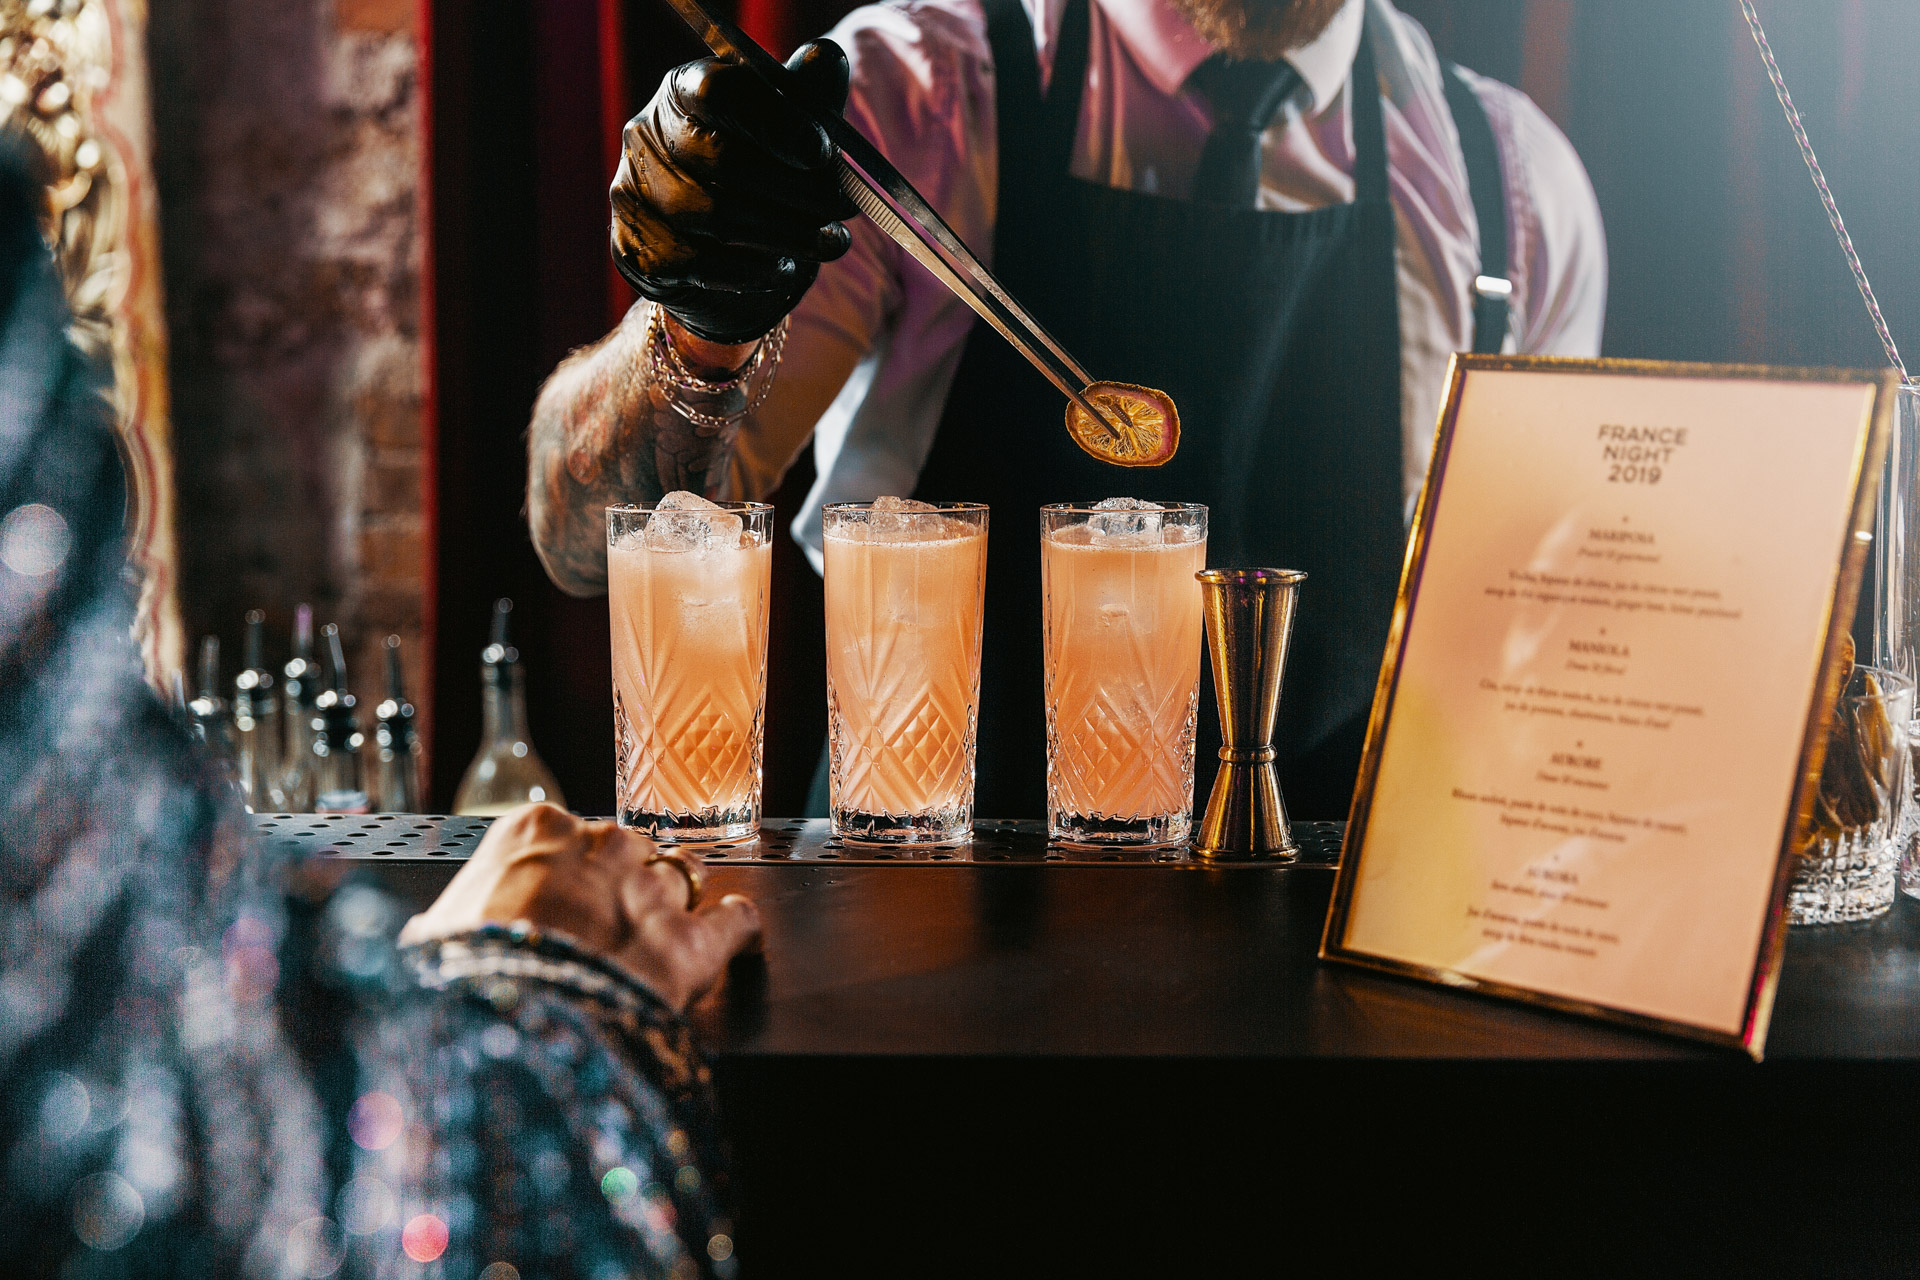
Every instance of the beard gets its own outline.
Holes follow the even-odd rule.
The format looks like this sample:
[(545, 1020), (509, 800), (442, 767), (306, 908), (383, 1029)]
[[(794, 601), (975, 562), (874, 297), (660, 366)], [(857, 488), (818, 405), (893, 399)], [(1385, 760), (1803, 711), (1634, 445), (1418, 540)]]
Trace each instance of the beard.
[(1171, 0), (1173, 6), (1203, 38), (1235, 60), (1273, 60), (1319, 37), (1347, 0)]

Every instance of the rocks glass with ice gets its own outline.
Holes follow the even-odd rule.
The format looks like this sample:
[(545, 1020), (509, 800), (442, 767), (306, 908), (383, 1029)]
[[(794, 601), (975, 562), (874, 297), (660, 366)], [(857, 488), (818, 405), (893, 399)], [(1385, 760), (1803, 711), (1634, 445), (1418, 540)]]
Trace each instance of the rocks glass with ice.
[(616, 759), (616, 810), (619, 822), (667, 842), (706, 842), (751, 838), (760, 819), (773, 507), (763, 503), (716, 503), (679, 491), (655, 503), (606, 508)]
[(1202, 593), (1195, 574), (1205, 567), (1208, 508), (1194, 504), (1156, 504), (1133, 499), (1110, 499), (1092, 506), (1053, 504), (1041, 509), (1049, 837), (1057, 842), (1086, 845), (1165, 845), (1187, 840), (1191, 826), (1196, 716), (1203, 635)]
[(948, 844), (965, 841), (971, 832), (988, 510), (980, 504), (929, 504), (883, 497), (872, 504), (829, 504), (823, 512), (831, 825), (834, 836), (859, 843)]
[(1795, 861), (1788, 899), (1789, 920), (1796, 925), (1867, 921), (1888, 911), (1895, 897), (1896, 870), (1909, 836), (1908, 813), (1912, 806), (1910, 732), (1914, 721), (1915, 683), (1910, 677), (1895, 671), (1856, 664), (1833, 708), (1821, 777), (1806, 841)]

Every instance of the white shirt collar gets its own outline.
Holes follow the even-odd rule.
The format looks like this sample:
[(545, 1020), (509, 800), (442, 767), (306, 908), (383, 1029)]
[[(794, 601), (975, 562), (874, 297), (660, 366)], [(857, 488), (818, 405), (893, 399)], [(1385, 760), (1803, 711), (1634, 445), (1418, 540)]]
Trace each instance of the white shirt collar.
[[(1148, 81), (1161, 93), (1171, 97), (1179, 93), (1192, 71), (1214, 50), (1166, 0), (1095, 0)], [(1366, 0), (1349, 0), (1316, 39), (1287, 53), (1286, 59), (1299, 73), (1311, 98), (1310, 115), (1324, 109), (1346, 84), (1361, 37)]]
[(1310, 114), (1316, 114), (1328, 107), (1348, 82), (1362, 36), (1366, 0), (1349, 0), (1322, 33), (1312, 41), (1287, 53), (1286, 59), (1299, 73), (1311, 96)]

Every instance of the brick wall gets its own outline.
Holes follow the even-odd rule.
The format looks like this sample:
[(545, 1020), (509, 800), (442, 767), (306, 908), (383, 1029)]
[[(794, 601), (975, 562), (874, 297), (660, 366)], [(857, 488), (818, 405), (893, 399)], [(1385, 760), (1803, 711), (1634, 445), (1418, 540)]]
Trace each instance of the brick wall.
[(272, 662), (282, 661), (294, 606), (311, 601), (318, 621), (341, 624), (356, 689), (369, 709), (381, 696), (379, 643), (390, 631), (403, 636), (411, 696), (427, 715), (427, 649), (422, 630), (423, 566), (421, 398), (418, 84), (410, 0), (174, 0), (151, 7), (150, 45), (180, 492), (183, 612), (189, 635), (220, 634), (235, 666), (244, 611), (263, 607), (273, 628)]

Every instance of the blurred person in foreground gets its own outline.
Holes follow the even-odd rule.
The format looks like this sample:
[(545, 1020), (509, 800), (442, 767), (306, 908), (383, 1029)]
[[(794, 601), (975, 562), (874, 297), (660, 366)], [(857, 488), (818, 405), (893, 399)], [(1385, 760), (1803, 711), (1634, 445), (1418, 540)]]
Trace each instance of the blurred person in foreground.
[(122, 560), (123, 478), (100, 376), (68, 341), (60, 283), (38, 229), (40, 193), (17, 149), (0, 146), (0, 1249), (9, 1277), (442, 1277), (495, 1279), (730, 1276), (737, 1272), (729, 1187), (708, 1075), (679, 1012), (758, 931), (754, 906), (736, 895), (694, 909), (695, 875), (660, 860), (644, 838), (537, 804), (502, 817), (433, 907), (405, 924), (394, 900), (337, 869), (274, 860), (253, 842), (235, 794), (142, 681)]
[(687, 488), (721, 498), (765, 498), (811, 440), (818, 476), (793, 529), (819, 567), (822, 504), (897, 495), (983, 502), (993, 507), (979, 704), (976, 813), (1018, 816), (1044, 812), (1041, 583), (1035, 507), (1120, 495), (1209, 505), (1209, 563), (1307, 570), (1276, 741), (1288, 810), (1299, 818), (1345, 818), (1399, 579), (1412, 502), (1424, 482), (1450, 354), (1465, 350), (1596, 356), (1606, 307), (1606, 253), (1600, 211), (1574, 147), (1524, 93), (1443, 61), (1422, 27), (1387, 0), (896, 0), (860, 7), (788, 63), (819, 110), (843, 111), (1094, 377), (1161, 388), (1179, 405), (1182, 444), (1166, 467), (1123, 471), (1083, 456), (1062, 428), (1062, 396), (841, 194), (826, 134), (742, 67), (709, 58), (674, 69), (628, 128), (611, 196), (613, 259), (642, 298), (613, 333), (554, 372), (531, 419), (528, 506), (534, 540), (555, 583), (579, 595), (606, 588), (604, 506)]

